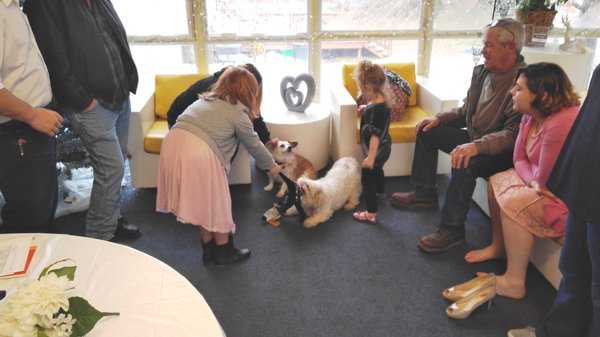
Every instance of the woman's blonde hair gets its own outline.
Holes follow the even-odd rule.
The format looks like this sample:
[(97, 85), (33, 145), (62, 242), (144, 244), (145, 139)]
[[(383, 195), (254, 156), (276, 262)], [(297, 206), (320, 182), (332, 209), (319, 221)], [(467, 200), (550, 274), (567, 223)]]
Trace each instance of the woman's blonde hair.
[(206, 99), (218, 99), (226, 101), (232, 104), (236, 104), (239, 102), (246, 106), (249, 110), (248, 115), (253, 120), (259, 116), (260, 102), (259, 96), (260, 90), (257, 80), (253, 74), (242, 66), (231, 66), (226, 69), (216, 82), (211, 91), (203, 96)]
[(357, 82), (357, 86), (359, 91), (358, 96), (362, 95), (362, 91), (361, 87), (365, 86), (369, 83), (372, 87), (372, 90), (383, 95), (387, 99), (388, 96), (386, 88), (387, 84), (387, 78), (384, 70), (381, 65), (375, 64), (368, 60), (361, 60), (358, 64), (353, 73), (353, 77)]
[(535, 97), (531, 104), (532, 107), (540, 111), (543, 116), (547, 116), (562, 109), (580, 105), (579, 97), (574, 91), (573, 85), (564, 71), (561, 67), (553, 63), (542, 62), (528, 65), (518, 70), (516, 78), (522, 75), (527, 79), (527, 88)]

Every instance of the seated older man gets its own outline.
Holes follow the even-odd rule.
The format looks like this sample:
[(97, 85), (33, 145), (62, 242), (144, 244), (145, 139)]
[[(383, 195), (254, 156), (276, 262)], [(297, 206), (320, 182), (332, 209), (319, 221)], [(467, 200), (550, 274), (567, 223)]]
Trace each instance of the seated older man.
[(512, 167), (512, 154), (521, 115), (512, 109), (510, 90), (514, 84), (517, 70), (525, 64), (520, 54), (523, 44), (523, 25), (512, 19), (499, 19), (484, 27), (482, 35), (484, 64), (475, 67), (472, 74), (471, 84), (463, 105), (450, 111), (439, 113), (418, 123), (416, 127), (417, 136), (411, 176), (414, 191), (394, 193), (391, 198), (392, 205), (396, 207), (409, 208), (435, 208), (439, 205), (436, 181), (438, 150), (451, 154), (452, 175), (447, 191), (442, 213), (441, 223), (435, 232), (420, 239), (419, 246), (425, 252), (436, 253), (445, 251), (464, 243), (466, 219), (477, 177), (486, 177)]

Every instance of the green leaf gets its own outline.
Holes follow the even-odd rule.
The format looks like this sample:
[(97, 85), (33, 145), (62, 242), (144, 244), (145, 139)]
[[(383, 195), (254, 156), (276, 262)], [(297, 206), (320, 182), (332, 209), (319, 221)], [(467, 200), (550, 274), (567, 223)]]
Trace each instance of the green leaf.
[(105, 316), (118, 316), (120, 313), (115, 313), (101, 312), (94, 308), (88, 301), (81, 297), (69, 297), (69, 309), (67, 313), (77, 320), (73, 326), (71, 337), (79, 337), (83, 336), (92, 330), (98, 321)]
[(37, 336), (38, 337), (48, 337), (46, 333), (44, 333), (46, 332), (38, 329)]
[[(68, 258), (66, 259), (59, 260), (49, 265), (45, 268), (43, 269), (38, 278), (38, 280), (45, 276), (49, 273), (54, 271), (57, 275), (58, 276), (65, 275), (69, 278), (70, 282), (74, 280), (74, 275), (76, 267), (76, 266), (51, 269), (54, 266), (62, 262), (70, 261), (75, 262), (73, 259)], [(65, 268), (71, 268), (73, 269), (72, 273), (70, 273), (64, 272), (64, 274), (60, 274), (55, 272), (55, 271), (60, 270)]]
[(57, 277), (66, 276), (71, 281), (73, 281), (75, 276), (76, 266), (66, 266), (68, 267), (64, 267), (48, 271), (48, 274), (53, 273), (57, 275)]

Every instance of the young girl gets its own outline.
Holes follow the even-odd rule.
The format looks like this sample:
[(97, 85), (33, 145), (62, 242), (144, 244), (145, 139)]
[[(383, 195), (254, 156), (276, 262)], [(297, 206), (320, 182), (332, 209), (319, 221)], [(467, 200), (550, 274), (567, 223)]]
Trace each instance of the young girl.
[(356, 220), (373, 224), (377, 223), (377, 207), (378, 195), (384, 195), (384, 175), (383, 166), (390, 156), (391, 148), (391, 138), (389, 134), (390, 110), (387, 104), (387, 96), (385, 92), (387, 84), (387, 78), (382, 67), (367, 60), (363, 60), (357, 65), (354, 74), (360, 92), (368, 103), (362, 112), (360, 127), (361, 145), (365, 158), (362, 164), (362, 184), (368, 210), (360, 212), (356, 212), (352, 215)]
[(203, 262), (221, 265), (228, 264), (247, 258), (250, 254), (249, 249), (239, 249), (234, 247), (231, 234), (235, 232), (235, 224), (232, 217), (232, 208), (227, 176), (231, 161), (240, 142), (244, 145), (254, 158), (258, 167), (267, 170), (273, 175), (278, 173), (280, 169), (253, 129), (252, 120), (257, 117), (259, 109), (259, 87), (255, 78), (249, 71), (241, 67), (230, 67), (225, 70), (209, 93), (205, 94), (186, 109), (164, 139), (161, 148), (157, 186), (157, 211), (176, 214), (178, 221), (199, 226), (204, 250)]

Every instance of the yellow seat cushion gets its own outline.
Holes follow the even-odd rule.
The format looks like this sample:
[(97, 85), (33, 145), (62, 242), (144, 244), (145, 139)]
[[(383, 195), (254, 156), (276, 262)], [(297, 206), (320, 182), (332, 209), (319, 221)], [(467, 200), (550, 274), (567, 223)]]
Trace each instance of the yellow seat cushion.
[(208, 74), (180, 74), (176, 75), (156, 75), (155, 80), (155, 113), (158, 118), (167, 119), (167, 113), (172, 103), (177, 96), (187, 89), (193, 84), (199, 80), (209, 76)]
[[(417, 106), (409, 106), (405, 117), (399, 121), (390, 123), (389, 133), (392, 139), (392, 143), (411, 143), (416, 141), (415, 128), (416, 124), (421, 120), (429, 116), (423, 109)], [(357, 118), (357, 143), (360, 144), (360, 119)]]
[(150, 130), (144, 139), (144, 150), (149, 153), (154, 153), (159, 154), (161, 148), (162, 142), (169, 130), (168, 128), (168, 124), (166, 119), (157, 119), (153, 124)]

